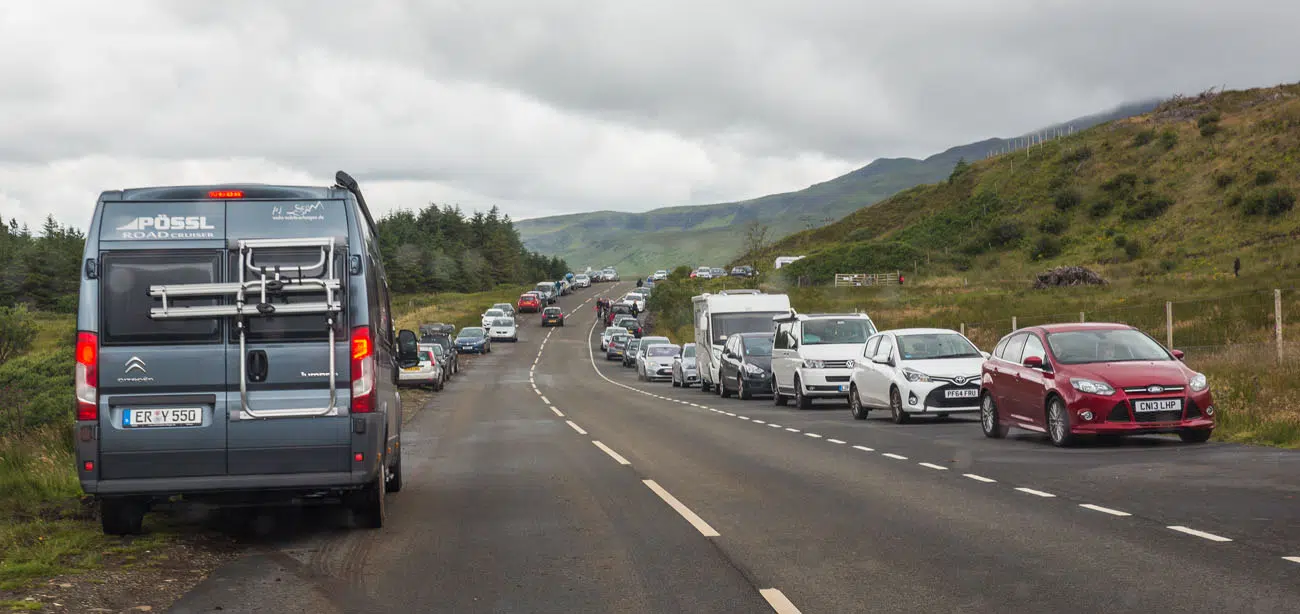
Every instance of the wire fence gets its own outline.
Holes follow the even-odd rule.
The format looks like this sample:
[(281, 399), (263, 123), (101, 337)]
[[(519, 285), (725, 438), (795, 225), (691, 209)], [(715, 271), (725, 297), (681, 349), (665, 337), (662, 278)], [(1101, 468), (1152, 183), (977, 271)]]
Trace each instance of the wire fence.
[(1127, 324), (1138, 328), (1171, 348), (1203, 350), (1250, 346), (1275, 349), (1279, 359), (1287, 354), (1286, 327), (1286, 314), (1300, 311), (1300, 290), (1292, 288), (1258, 291), (1208, 298), (1048, 314), (1009, 315), (1004, 319), (980, 322), (962, 322), (956, 327), (981, 348), (991, 348), (1004, 336), (1020, 328), (1039, 325), (1076, 322), (1106, 322)]

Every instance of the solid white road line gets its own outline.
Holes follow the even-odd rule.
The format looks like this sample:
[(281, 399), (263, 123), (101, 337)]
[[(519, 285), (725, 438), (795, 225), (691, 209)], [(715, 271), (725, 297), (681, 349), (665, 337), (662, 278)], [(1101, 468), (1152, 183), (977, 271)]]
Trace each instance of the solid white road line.
[(701, 518), (679, 501), (672, 495), (653, 480), (642, 480), (645, 484), (684, 518), (702, 534), (707, 537), (717, 537), (721, 535), (709, 525)]
[(1282, 557), (1283, 559), (1293, 563), (1297, 563), (1300, 564), (1300, 556), (1285, 556), (1287, 557)]
[(797, 607), (779, 590), (774, 588), (760, 589), (760, 594), (769, 604), (777, 614), (801, 614)]
[(1091, 510), (1115, 516), (1124, 517), (1131, 516), (1130, 513), (1091, 504), (1080, 504), (1080, 507)]
[(1233, 541), (1232, 539), (1209, 533), (1182, 526), (1169, 526), (1166, 528), (1176, 531), (1208, 540), (1218, 542), (1229, 542)]
[(948, 470), (948, 468), (939, 465), (926, 462), (920, 462), (919, 465), (925, 467), (930, 468), (936, 470)]
[(835, 439), (827, 439), (828, 442), (836, 444), (846, 444), (846, 442), (841, 440)]
[(1056, 496), (1053, 494), (1033, 489), (1022, 487), (1016, 487), (1015, 490), (1029, 494), (1045, 498), (1053, 498)]
[(813, 438), (821, 438), (823, 437), (819, 434), (813, 433), (805, 433), (806, 436)]
[(546, 396), (543, 395), (540, 397), (543, 402), (549, 405), (550, 405), (550, 401), (548, 400)]
[(853, 448), (863, 451), (868, 452), (874, 452), (874, 449), (872, 448), (867, 447), (858, 445), (854, 445)]
[(611, 457), (617, 462), (622, 465), (630, 465), (629, 461), (611, 449), (600, 441), (593, 441), (592, 443)]
[(571, 427), (577, 432), (582, 435), (587, 435), (588, 433), (575, 423), (571, 421), (566, 420), (567, 424)]
[(894, 459), (899, 460), (907, 460), (907, 456), (900, 455), (893, 453), (882, 453), (883, 456)]
[(564, 414), (557, 408), (553, 406), (549, 407), (556, 415), (560, 417), (564, 417)]
[(975, 474), (966, 473), (968, 474), (962, 474), (966, 477), (970, 479), (986, 483), (995, 483), (996, 480)]

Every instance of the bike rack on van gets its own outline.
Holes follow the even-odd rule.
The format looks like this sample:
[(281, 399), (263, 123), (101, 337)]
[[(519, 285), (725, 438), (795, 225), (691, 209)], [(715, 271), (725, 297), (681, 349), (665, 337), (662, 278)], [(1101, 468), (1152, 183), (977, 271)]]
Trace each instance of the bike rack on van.
[[(160, 285), (150, 286), (149, 296), (161, 299), (162, 305), (150, 309), (150, 318), (155, 320), (233, 317), (239, 331), (240, 353), (240, 388), (242, 413), (254, 419), (293, 417), (317, 417), (334, 414), (337, 405), (335, 316), (342, 311), (342, 304), (337, 295), (342, 287), (335, 268), (335, 238), (304, 238), (300, 239), (275, 239), (241, 240), (237, 243), (240, 256), (239, 281), (227, 283)], [(245, 317), (326, 314), (329, 339), (329, 405), (325, 407), (282, 410), (255, 410), (248, 404)], [(321, 257), (313, 264), (289, 266), (280, 265), (258, 266), (254, 259), (254, 249), (319, 248)], [(324, 292), (324, 301), (318, 302), (277, 305), (270, 303), (268, 297), (282, 294)], [(233, 304), (208, 306), (179, 307), (171, 304), (171, 299), (196, 297), (234, 298)], [(257, 279), (245, 279), (248, 272), (261, 277)], [(250, 292), (256, 302), (248, 302)]]

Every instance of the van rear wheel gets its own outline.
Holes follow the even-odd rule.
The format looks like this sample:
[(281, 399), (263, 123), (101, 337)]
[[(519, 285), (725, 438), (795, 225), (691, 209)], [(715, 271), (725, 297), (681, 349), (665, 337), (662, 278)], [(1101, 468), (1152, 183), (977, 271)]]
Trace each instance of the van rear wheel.
[(142, 533), (143, 518), (147, 510), (147, 505), (142, 501), (126, 498), (106, 498), (100, 500), (100, 513), (103, 533), (107, 535), (137, 535)]
[(381, 461), (381, 472), (377, 480), (355, 493), (350, 506), (357, 526), (364, 528), (379, 529), (383, 527), (386, 518), (385, 497), (387, 491), (388, 473), (385, 461)]
[(400, 492), (402, 488), (402, 455), (400, 442), (399, 438), (396, 448), (396, 461), (393, 466), (389, 471), (387, 478), (386, 491), (395, 493)]

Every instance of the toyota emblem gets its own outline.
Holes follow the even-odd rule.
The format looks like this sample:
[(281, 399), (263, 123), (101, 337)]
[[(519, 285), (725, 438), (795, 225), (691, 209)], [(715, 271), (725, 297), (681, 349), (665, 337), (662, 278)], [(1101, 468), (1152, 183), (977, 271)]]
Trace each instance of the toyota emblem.
[(1164, 387), (1157, 385), (1154, 385), (1147, 387), (1146, 391), (1151, 394), (1158, 394), (1164, 392)]
[(959, 386), (964, 386), (968, 381), (966, 377), (959, 376), (954, 378), (954, 383)]

